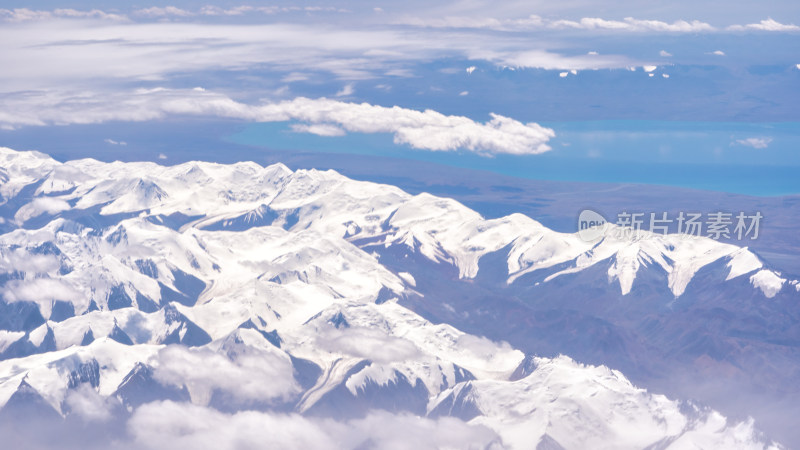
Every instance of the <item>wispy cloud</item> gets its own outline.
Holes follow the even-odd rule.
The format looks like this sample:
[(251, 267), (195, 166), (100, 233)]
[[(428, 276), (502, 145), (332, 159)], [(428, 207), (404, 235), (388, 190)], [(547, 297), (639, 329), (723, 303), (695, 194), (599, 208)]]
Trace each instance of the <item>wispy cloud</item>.
[(618, 55), (566, 55), (543, 50), (528, 50), (498, 51), (475, 48), (470, 51), (469, 56), (473, 59), (482, 59), (503, 66), (526, 68), (538, 68), (550, 70), (580, 70), (622, 68), (642, 64)]
[(285, 414), (250, 411), (226, 414), (215, 409), (189, 404), (165, 401), (150, 403), (137, 409), (126, 426), (138, 448), (289, 448), (342, 449), (373, 448), (492, 448), (500, 442), (498, 435), (485, 426), (469, 424), (454, 418), (446, 417), (435, 419), (379, 411), (371, 412), (362, 418), (344, 421), (306, 417), (296, 414)]
[[(154, 376), (161, 383), (179, 386), (187, 386), (194, 402), (206, 405), (214, 392), (221, 392), (231, 396), (240, 402), (269, 401), (279, 398), (287, 398), (300, 390), (293, 377), (293, 369), (289, 356), (277, 351), (267, 351), (253, 347), (243, 346), (242, 351), (232, 352), (227, 357), (208, 348), (191, 349), (176, 344), (160, 350), (151, 363), (155, 365)], [(214, 367), (214, 370), (206, 371), (195, 370), (201, 366)]]
[[(393, 8), (394, 14), (380, 8), (374, 8), (373, 14), (358, 15), (365, 20), (378, 21), (373, 24), (388, 24), (427, 28), (478, 29), (483, 30), (510, 31), (553, 30), (562, 29), (622, 32), (648, 32), (689, 33), (723, 31), (742, 31), (747, 30), (789, 32), (800, 30), (797, 25), (785, 24), (771, 18), (748, 24), (737, 24), (720, 27), (698, 20), (678, 20), (671, 22), (655, 19), (639, 19), (632, 16), (619, 20), (588, 16), (575, 19), (545, 18), (535, 14), (515, 17), (493, 17), (490, 13), (498, 8), (482, 5), (478, 2), (469, 9), (444, 6), (433, 13), (426, 14), (418, 8), (415, 15), (409, 8)], [(280, 5), (258, 6), (246, 5), (223, 6), (207, 5), (197, 8), (189, 8), (173, 6), (155, 6), (135, 9), (115, 8), (111, 13), (97, 9), (85, 10), (62, 8), (50, 10), (37, 10), (28, 8), (0, 9), (0, 20), (21, 22), (26, 21), (62, 19), (95, 19), (125, 21), (143, 21), (213, 17), (234, 17), (259, 15), (272, 16), (279, 14), (354, 13), (349, 8), (331, 5), (279, 6)], [(458, 10), (467, 10), (467, 14), (447, 14)]]
[(101, 20), (89, 27), (81, 21), (64, 21), (55, 26), (47, 22), (28, 21), (12, 27), (0, 27), (0, 42), (4, 43), (0, 58), (0, 92), (95, 86), (99, 83), (143, 83), (168, 79), (176, 74), (198, 73), (209, 70), (239, 71), (259, 67), (271, 67), (270, 75), (287, 82), (307, 80), (315, 73), (331, 74), (337, 79), (349, 81), (413, 75), (409, 65), (445, 57), (487, 60), (499, 65), (564, 70), (623, 68), (645, 63), (625, 56), (609, 54), (596, 55), (578, 54), (533, 47), (530, 40), (511, 35), (492, 36), (491, 40), (478, 31), (422, 30), (399, 27), (367, 27), (344, 24), (340, 26), (302, 22), (261, 24), (211, 23), (193, 23), (196, 13), (173, 7), (153, 7), (136, 13), (156, 17), (168, 14), (188, 20), (174, 21), (112, 23)]
[(751, 147), (757, 149), (762, 149), (767, 148), (773, 139), (768, 137), (751, 137), (753, 138), (740, 139), (736, 140), (734, 144)]
[[(423, 64), (444, 59), (471, 60), (456, 70), (475, 75), (475, 67), (528, 68), (562, 72), (654, 66), (664, 59), (645, 60), (575, 47), (576, 33), (687, 33), (728, 31), (698, 20), (673, 21), (588, 17), (572, 20), (518, 14), (520, 9), (492, 10), (483, 3), (463, 16), (417, 11), (422, 17), (415, 20), (411, 8), (388, 9), (378, 14), (367, 10), (368, 21), (305, 21), (314, 12), (344, 12), (334, 7), (210, 6), (200, 7), (164, 6), (108, 12), (103, 11), (2, 9), (0, 15), (8, 24), (0, 29), (0, 68), (0, 100), (7, 107), (0, 109), (0, 127), (7, 129), (27, 125), (97, 123), (112, 120), (151, 120), (173, 114), (229, 116), (245, 120), (258, 120), (265, 105), (258, 98), (279, 99), (294, 97), (285, 83), (313, 81), (296, 86), (297, 93), (315, 83), (332, 80), (326, 87), (329, 96), (355, 97), (354, 83), (370, 80), (385, 90), (387, 77), (419, 75)], [(422, 124), (383, 125), (370, 132), (391, 132), (397, 141), (419, 149), (446, 150), (457, 148), (486, 153), (534, 153), (548, 150), (549, 133), (498, 115), (485, 123), (467, 122), (466, 133), (451, 131), (461, 126), (430, 126), (429, 119), (438, 113), (414, 111), (427, 119)], [(225, 89), (227, 100), (179, 90), (132, 92), (131, 87), (180, 86), (188, 80), (203, 79), (208, 72), (227, 72), (232, 78), (211, 77), (212, 89)], [(334, 135), (368, 128), (340, 122), (317, 122), (291, 117), (297, 131)], [(769, 20), (741, 27), (746, 30), (793, 31), (796, 27)], [(231, 78), (263, 81), (256, 93), (229, 82)], [(194, 110), (174, 111), (180, 102), (194, 103)], [(466, 84), (453, 91), (480, 95)], [(286, 12), (279, 22), (262, 16)], [(394, 27), (368, 25), (387, 22), (402, 24)], [(369, 89), (363, 88), (357, 94), (369, 95)]]
[(281, 81), (285, 83), (290, 83), (300, 81), (306, 81), (310, 79), (310, 76), (307, 74), (299, 72), (293, 72), (284, 76)]
[(112, 417), (112, 413), (114, 404), (106, 398), (102, 396), (87, 383), (78, 386), (76, 389), (70, 389), (67, 393), (64, 400), (65, 408), (69, 410), (70, 414), (76, 414), (86, 422), (108, 422)]
[(598, 30), (633, 32), (656, 32), (687, 33), (716, 31), (715, 27), (705, 22), (694, 20), (690, 21), (680, 20), (671, 23), (658, 20), (644, 20), (627, 17), (622, 20), (611, 20), (595, 17), (586, 17), (576, 20), (557, 19), (557, 20), (546, 19), (536, 15), (532, 15), (527, 17), (514, 19), (504, 19), (482, 16), (412, 17), (399, 18), (393, 22), (397, 24), (435, 28), (463, 28), (488, 29), (506, 31), (514, 31), (544, 29), (565, 29)]
[(321, 331), (317, 345), (322, 348), (335, 353), (339, 353), (353, 357), (366, 359), (381, 364), (389, 364), (395, 361), (403, 361), (418, 356), (421, 352), (410, 340), (388, 335), (381, 331), (369, 328), (358, 327), (338, 329), (332, 327)]
[(339, 136), (343, 136), (347, 134), (345, 130), (335, 125), (329, 124), (292, 124), (291, 129), (296, 132), (301, 133), (306, 133), (329, 137)]
[(57, 257), (53, 255), (45, 255), (27, 251), (21, 248), (11, 249), (7, 247), (0, 247), (0, 270), (7, 272), (15, 272), (13, 271), (25, 272), (32, 276), (39, 276), (43, 274), (54, 274), (61, 266)]
[(167, 6), (165, 7), (150, 7), (141, 9), (134, 11), (135, 15), (147, 17), (167, 17), (171, 16), (178, 17), (187, 17), (195, 14), (190, 11), (172, 6)]
[(22, 280), (13, 280), (5, 284), (0, 290), (0, 294), (6, 303), (10, 303), (19, 301), (24, 302), (30, 302), (38, 304), (40, 311), (45, 317), (49, 316), (54, 301), (59, 300), (77, 303), (80, 303), (84, 297), (84, 294), (66, 282), (62, 280), (54, 278), (33, 278)]
[(735, 31), (749, 30), (768, 31), (780, 32), (793, 31), (800, 31), (800, 26), (792, 24), (783, 24), (770, 18), (765, 20), (759, 21), (761, 22), (744, 25), (733, 25), (728, 27), (728, 30)]
[(15, 220), (20, 224), (34, 217), (44, 214), (55, 214), (69, 209), (70, 207), (68, 203), (61, 199), (46, 197), (38, 197), (31, 202), (25, 205), (18, 210), (15, 215)]
[(480, 29), (503, 30), (512, 30), (527, 29), (541, 27), (544, 23), (540, 17), (534, 15), (524, 19), (499, 19), (490, 17), (470, 16), (423, 17), (405, 17), (396, 19), (391, 22), (397, 25), (406, 25), (429, 28), (463, 28)]
[(690, 33), (714, 31), (716, 28), (707, 23), (696, 20), (689, 21), (681, 20), (670, 23), (657, 20), (643, 20), (627, 17), (621, 21), (609, 20), (598, 18), (583, 18), (577, 21), (563, 20), (559, 20), (549, 23), (547, 26), (551, 28), (566, 28), (590, 30), (605, 30), (638, 32), (659, 32), (682, 33)]
[(346, 97), (352, 95), (355, 91), (352, 83), (346, 85), (334, 95), (337, 97)]
[(33, 10), (26, 8), (19, 8), (15, 9), (0, 9), (0, 19), (13, 22), (19, 22), (58, 19), (95, 19), (119, 21), (128, 21), (127, 16), (121, 14), (105, 12), (97, 9), (89, 10), (64, 9), (44, 10)]
[(271, 15), (282, 13), (292, 13), (301, 12), (305, 13), (328, 12), (348, 12), (347, 9), (330, 6), (259, 6), (243, 5), (233, 6), (225, 8), (212, 5), (207, 5), (195, 10), (184, 9), (172, 6), (143, 8), (133, 11), (133, 14), (137, 16), (163, 18), (181, 18), (197, 16), (239, 16), (256, 13)]

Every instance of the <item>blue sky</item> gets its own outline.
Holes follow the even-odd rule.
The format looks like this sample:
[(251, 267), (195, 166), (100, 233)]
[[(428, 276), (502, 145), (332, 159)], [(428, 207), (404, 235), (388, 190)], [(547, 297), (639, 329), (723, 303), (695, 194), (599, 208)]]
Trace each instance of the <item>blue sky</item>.
[[(56, 154), (114, 160), (136, 155), (168, 163), (186, 159), (219, 160), (227, 144), (247, 145), (256, 160), (259, 152), (270, 149), (369, 154), (433, 161), (458, 167), (481, 168), (515, 176), (572, 181), (645, 182), (763, 195), (799, 194), (800, 122), (800, 11), (790, 2), (614, 2), (613, 6), (594, 2), (455, 2), (432, 5), (428, 2), (220, 3), (156, 2), (123, 7), (111, 2), (38, 2), (36, 9), (11, 1), (0, 10), (0, 105), (0, 145), (37, 149)], [(154, 146), (149, 134), (162, 136), (169, 123), (182, 131), (175, 136), (201, 134), (209, 138), (191, 152), (171, 152), (169, 146)], [(74, 154), (58, 150), (65, 147), (82, 149)]]

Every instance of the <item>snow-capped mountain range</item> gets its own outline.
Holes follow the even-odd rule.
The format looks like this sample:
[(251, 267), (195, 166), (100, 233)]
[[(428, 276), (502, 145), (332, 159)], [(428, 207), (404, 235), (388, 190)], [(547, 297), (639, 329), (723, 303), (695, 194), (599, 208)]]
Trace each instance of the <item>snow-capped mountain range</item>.
[[(645, 234), (635, 241), (609, 236), (597, 242), (585, 242), (577, 235), (555, 232), (526, 216), (516, 214), (490, 221), (455, 201), (426, 194), (412, 196), (393, 186), (351, 180), (333, 171), (291, 170), (281, 165), (189, 163), (168, 167), (152, 163), (105, 163), (86, 159), (61, 163), (39, 153), (0, 149), (0, 422), (24, 418), (96, 428), (98, 424), (118, 423), (135, 447), (162, 447), (170, 444), (204, 445), (206, 423), (226, 424), (235, 436), (221, 447), (236, 448), (263, 441), (265, 433), (282, 432), (287, 443), (305, 442), (309, 447), (475, 447), (475, 448), (764, 448), (776, 445), (756, 431), (753, 420), (727, 420), (722, 414), (693, 402), (670, 399), (635, 386), (619, 371), (601, 365), (586, 365), (519, 337), (528, 326), (531, 334), (543, 305), (555, 298), (572, 308), (585, 299), (614, 297), (620, 318), (630, 322), (624, 333), (635, 332), (659, 342), (675, 330), (666, 319), (640, 313), (658, 302), (658, 314), (693, 315), (705, 289), (746, 293), (736, 302), (758, 302), (760, 313), (800, 300), (800, 285), (771, 268), (748, 249), (693, 236)], [(794, 346), (798, 342), (796, 307), (778, 320), (768, 317), (746, 329), (755, 335), (783, 320), (782, 346)], [(567, 354), (584, 362), (605, 363), (592, 345)], [(750, 353), (743, 350), (735, 356), (719, 355), (712, 368)], [(488, 290), (514, 304), (484, 296), (470, 298)], [(606, 362), (612, 367), (626, 367), (618, 355)], [(593, 317), (605, 318), (611, 306), (600, 308)], [(397, 427), (377, 427), (374, 423), (391, 423)]]

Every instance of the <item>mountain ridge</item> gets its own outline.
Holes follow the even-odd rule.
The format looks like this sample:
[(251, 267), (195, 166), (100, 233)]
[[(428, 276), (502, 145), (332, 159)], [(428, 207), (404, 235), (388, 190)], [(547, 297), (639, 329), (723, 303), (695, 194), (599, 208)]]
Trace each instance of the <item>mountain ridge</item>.
[[(353, 181), (331, 171), (292, 171), (281, 165), (263, 168), (251, 162), (227, 166), (195, 162), (165, 168), (151, 163), (100, 163), (89, 159), (59, 164), (44, 155), (0, 150), (7, 179), (1, 187), (3, 219), (0, 246), (6, 272), (2, 291), (5, 304), (35, 304), (42, 317), (19, 330), (2, 330), (0, 348), (15, 350), (17, 342), (30, 343), (26, 350), (3, 354), (1, 398), (11, 398), (24, 379), (60, 414), (73, 392), (53, 381), (75, 369), (74, 358), (91, 358), (101, 368), (95, 394), (80, 393), (92, 401), (111, 402), (126, 378), (164, 387), (166, 399), (177, 398), (174, 389), (187, 389), (192, 404), (232, 411), (253, 407), (308, 413), (343, 408), (365, 412), (374, 408), (428, 415), (458, 386), (479, 386), (470, 389), (514, 389), (522, 380), (510, 381), (527, 355), (507, 344), (464, 333), (446, 323), (432, 323), (405, 306), (407, 300), (444, 301), (443, 294), (421, 291), (413, 265), (403, 271), (385, 266), (379, 250), (417, 255), (434, 265), (452, 267), (457, 281), (470, 282), (504, 271), (500, 265), (481, 269), (481, 260), (508, 248), (502, 284), (514, 287), (540, 271), (549, 272), (544, 284), (617, 259), (607, 271), (607, 285), (617, 282), (623, 298), (635, 288), (638, 269), (654, 262), (662, 271), (690, 272), (684, 290), (698, 270), (696, 258), (664, 258), (690, 241), (730, 265), (723, 283), (750, 274), (773, 273), (746, 250), (708, 240), (651, 236), (643, 255), (640, 249), (618, 266), (620, 251), (642, 244), (610, 240), (596, 245), (578, 240), (577, 236), (553, 232), (522, 214), (489, 221), (455, 201), (425, 194), (412, 196), (394, 187)], [(703, 428), (717, 413), (707, 412), (700, 421), (687, 420), (677, 403), (663, 399), (671, 417), (684, 425), (662, 428), (655, 419), (652, 430), (631, 441), (622, 431), (594, 430), (619, 445), (633, 448), (663, 441), (678, 442), (692, 432), (716, 439), (740, 439), (762, 448), (752, 425)], [(478, 402), (472, 408), (482, 413), (468, 423), (484, 425), (500, 435), (502, 444), (522, 448), (531, 444), (507, 426), (496, 407)], [(627, 414), (639, 415), (651, 410), (651, 394), (636, 389), (618, 372), (609, 372), (624, 380), (607, 394), (639, 392)], [(783, 280), (775, 291), (775, 280), (764, 274), (758, 283), (747, 283), (765, 299), (798, 291), (790, 280)], [(570, 433), (545, 425), (534, 440), (550, 439), (572, 448), (594, 442), (589, 434), (570, 440)], [(527, 380), (541, 367), (557, 366), (565, 370), (594, 370), (565, 359), (538, 359)], [(560, 399), (585, 405), (577, 413), (591, 415), (593, 399), (575, 391)], [(211, 361), (237, 385), (195, 367)], [(253, 376), (281, 380), (269, 389), (247, 383)], [(300, 373), (320, 372), (313, 386), (303, 389), (299, 383)], [(57, 301), (73, 307), (53, 321)], [(669, 284), (658, 288), (680, 298)], [(118, 353), (136, 353), (118, 362)]]

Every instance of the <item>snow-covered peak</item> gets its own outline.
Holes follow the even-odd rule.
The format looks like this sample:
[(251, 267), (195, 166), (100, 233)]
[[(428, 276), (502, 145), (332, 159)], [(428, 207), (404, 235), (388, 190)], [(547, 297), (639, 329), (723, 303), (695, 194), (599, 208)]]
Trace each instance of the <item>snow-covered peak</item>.
[(537, 442), (555, 442), (570, 448), (607, 445), (615, 447), (662, 446), (678, 440), (740, 443), (758, 439), (752, 428), (738, 429), (730, 442), (732, 429), (710, 412), (691, 416), (667, 399), (634, 387), (621, 373), (602, 367), (580, 365), (568, 358), (532, 358), (510, 344), (467, 333), (447, 323), (435, 323), (409, 308), (404, 298), (423, 298), (434, 307), (453, 300), (444, 292), (423, 293), (427, 267), (442, 266), (462, 280), (473, 281), (483, 273), (499, 274), (499, 285), (549, 283), (598, 266), (627, 295), (645, 270), (659, 270), (668, 281), (661, 287), (679, 296), (699, 271), (717, 261), (724, 261), (728, 281), (744, 276), (771, 298), (791, 284), (766, 268), (750, 251), (707, 239), (652, 235), (636, 240), (607, 238), (598, 243), (586, 243), (576, 234), (555, 232), (523, 214), (488, 220), (459, 202), (426, 194), (410, 195), (395, 187), (351, 180), (333, 171), (291, 170), (282, 165), (188, 163), (167, 167), (151, 163), (103, 163), (91, 159), (59, 163), (40, 154), (0, 149), (2, 193), (7, 217), (0, 239), (0, 293), (5, 316), (0, 329), (0, 408), (35, 399), (62, 416), (79, 413), (87, 403), (103, 417), (168, 400), (224, 410), (261, 409), (333, 417), (345, 410), (356, 415), (375, 408), (424, 416), (447, 415), (494, 431), (505, 446), (527, 448)]
[[(623, 296), (631, 291), (641, 270), (661, 270), (667, 275), (666, 287), (677, 297), (681, 296), (695, 275), (706, 266), (722, 259), (728, 268), (727, 280), (753, 273), (764, 266), (758, 257), (747, 249), (701, 237), (678, 235), (659, 235), (640, 230), (635, 239), (615, 236), (622, 233), (608, 233), (599, 243), (583, 241), (578, 234), (558, 233), (525, 216), (518, 214), (488, 220), (456, 201), (427, 194), (412, 196), (394, 187), (351, 180), (333, 171), (300, 170), (293, 172), (280, 163), (265, 168), (251, 162), (226, 165), (201, 162), (191, 162), (169, 167), (148, 163), (102, 163), (95, 160), (79, 160), (61, 164), (41, 154), (4, 149), (2, 153), (15, 180), (1, 187), (11, 193), (21, 189), (22, 183), (33, 184), (41, 180), (35, 198), (18, 209), (14, 220), (22, 225), (34, 218), (68, 216), (71, 210), (90, 212), (99, 207), (99, 219), (139, 215), (173, 228), (244, 229), (252, 227), (276, 225), (288, 229), (312, 229), (324, 234), (362, 242), (380, 240), (385, 246), (404, 245), (433, 261), (454, 264), (461, 278), (473, 278), (479, 273), (481, 257), (500, 251), (506, 252), (508, 283), (514, 283), (535, 272), (543, 273), (545, 283), (561, 275), (576, 273), (600, 263), (607, 264), (608, 282), (618, 284)], [(753, 285), (767, 294), (766, 284), (753, 281)]]

